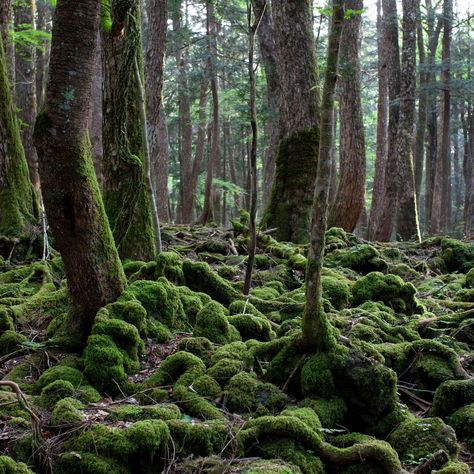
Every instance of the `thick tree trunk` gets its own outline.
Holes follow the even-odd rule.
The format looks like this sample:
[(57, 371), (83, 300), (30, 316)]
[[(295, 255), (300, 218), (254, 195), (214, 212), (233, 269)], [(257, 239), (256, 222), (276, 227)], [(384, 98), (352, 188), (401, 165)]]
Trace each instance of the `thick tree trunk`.
[(168, 0), (149, 0), (148, 5), (148, 32), (145, 62), (145, 73), (147, 97), (147, 105), (148, 133), (150, 149), (150, 155), (156, 189), (158, 213), (161, 221), (169, 222), (168, 191), (168, 139), (166, 119), (162, 105), (162, 91), (164, 76), (164, 60), (166, 45), (168, 10)]
[(275, 35), (271, 8), (269, 0), (252, 0), (253, 9), (257, 12), (264, 11), (257, 33), (260, 53), (265, 72), (266, 84), (266, 96), (267, 111), (264, 130), (265, 138), (265, 150), (263, 158), (263, 200), (264, 204), (268, 203), (275, 174), (275, 158), (277, 151), (279, 136), (280, 83), (278, 73), (276, 54)]
[(396, 0), (383, 0), (383, 29), (384, 53), (387, 59), (387, 70), (389, 101), (389, 111), (387, 157), (385, 169), (383, 202), (374, 237), (380, 241), (387, 241), (391, 239), (394, 230), (398, 203), (398, 178), (400, 167), (397, 151), (397, 139), (400, 103), (400, 58), (398, 38), (397, 11)]
[[(21, 132), (23, 146), (28, 163), (31, 182), (39, 196), (40, 192), (40, 188), (36, 150), (33, 143), (33, 128), (37, 113), (36, 92), (35, 56), (35, 46), (25, 44), (21, 45), (17, 44), (15, 48), (15, 98), (16, 106), (19, 111), (18, 115), (23, 124)], [(35, 29), (35, 0), (30, 0), (19, 4), (14, 8), (15, 27), (16, 32), (26, 28), (29, 29)]]
[(38, 152), (40, 173), (44, 202), (56, 248), (60, 251), (63, 260), (72, 305), (69, 334), (84, 344), (98, 309), (117, 298), (123, 290), (125, 279), (101, 198), (91, 158), (91, 150), (87, 128), (99, 16), (99, 3), (95, 0), (59, 0), (55, 12), (53, 29), (50, 71), (44, 107), (37, 120), (35, 131), (35, 142)]
[(375, 173), (374, 177), (371, 208), (368, 226), (368, 239), (374, 239), (383, 203), (383, 199), (385, 184), (385, 170), (387, 158), (388, 118), (388, 85), (386, 56), (384, 50), (383, 28), (381, 0), (377, 0), (377, 41), (378, 63), (378, 94), (377, 117), (376, 148)]
[[(365, 196), (366, 163), (365, 156), (365, 139), (361, 100), (360, 79), (360, 53), (362, 17), (360, 13), (355, 13), (350, 16), (344, 25), (340, 48), (339, 81), (340, 149), (339, 181), (334, 203), (329, 212), (328, 227), (340, 227), (349, 232), (353, 232), (364, 206)], [(363, 0), (346, 0), (344, 8), (356, 11), (363, 11)]]
[(155, 256), (154, 236), (150, 204), (144, 172), (145, 146), (140, 114), (139, 86), (135, 74), (135, 60), (139, 65), (140, 75), (143, 75), (139, 6), (138, 1), (130, 3), (130, 8), (114, 12), (104, 12), (102, 16), (102, 44), (104, 85), (103, 90), (103, 105), (104, 189), (103, 193), (105, 206), (118, 250), (122, 259), (150, 260)]
[(312, 209), (311, 236), (306, 273), (306, 301), (302, 323), (302, 346), (304, 351), (319, 352), (326, 352), (333, 348), (335, 341), (329, 321), (323, 307), (321, 279), (327, 222), (328, 199), (331, 168), (330, 152), (333, 140), (332, 131), (333, 112), (340, 39), (344, 20), (344, 0), (333, 0), (333, 6), (332, 23), (328, 41), (327, 65), (321, 105), (321, 119), (317, 177), (314, 192), (314, 203)]
[(397, 223), (397, 232), (404, 241), (414, 238), (421, 241), (416, 198), (413, 156), (413, 144), (416, 104), (416, 30), (418, 6), (419, 0), (403, 0), (403, 19), (402, 23), (403, 39), (401, 70), (400, 111), (397, 138), (397, 152), (400, 169), (399, 176), (399, 191)]
[(452, 17), (452, 0), (444, 0), (443, 13), (443, 30), (441, 79), (442, 87), (440, 101), (440, 127), (438, 152), (436, 160), (436, 165), (434, 183), (434, 192), (431, 216), (431, 232), (435, 234), (441, 233), (450, 229), (452, 211), (451, 196), (450, 128), (451, 112), (451, 100), (450, 83), (451, 79), (450, 68), (450, 55), (451, 39)]
[(278, 72), (281, 90), (280, 117), (280, 138), (276, 160), (276, 172), (270, 199), (263, 216), (262, 225), (268, 228), (278, 228), (274, 235), (277, 239), (298, 243), (307, 242), (309, 237), (310, 218), (317, 167), (317, 157), (319, 142), (318, 107), (318, 79), (316, 69), (315, 45), (312, 26), (311, 4), (309, 0), (276, 0), (272, 1)]
[(14, 92), (15, 78), (15, 62), (14, 45), (12, 41), (10, 41), (9, 34), (12, 21), (12, 7), (13, 3), (12, 0), (0, 0), (0, 32), (2, 36), (4, 49), (6, 57), (6, 63), (8, 78), (10, 82), (10, 86)]

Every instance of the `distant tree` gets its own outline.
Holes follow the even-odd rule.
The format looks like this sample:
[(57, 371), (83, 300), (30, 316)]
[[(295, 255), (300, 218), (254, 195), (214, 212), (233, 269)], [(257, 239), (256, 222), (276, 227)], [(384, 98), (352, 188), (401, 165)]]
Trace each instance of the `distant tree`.
[(48, 84), (43, 109), (38, 117), (35, 128), (35, 142), (37, 149), (44, 202), (55, 244), (61, 254), (68, 283), (71, 305), (69, 320), (69, 334), (79, 345), (84, 344), (98, 309), (117, 298), (124, 289), (125, 278), (105, 212), (93, 166), (87, 125), (90, 105), (90, 97), (99, 22), (99, 3), (95, 0), (58, 0), (52, 34), (52, 45)]
[(267, 228), (277, 228), (275, 235), (277, 239), (298, 243), (307, 242), (309, 237), (311, 207), (317, 168), (317, 157), (319, 142), (319, 93), (315, 46), (312, 23), (311, 2), (307, 0), (272, 0), (278, 74), (280, 82), (281, 101), (280, 106), (280, 139), (276, 159), (276, 172), (270, 199), (263, 214), (262, 225)]

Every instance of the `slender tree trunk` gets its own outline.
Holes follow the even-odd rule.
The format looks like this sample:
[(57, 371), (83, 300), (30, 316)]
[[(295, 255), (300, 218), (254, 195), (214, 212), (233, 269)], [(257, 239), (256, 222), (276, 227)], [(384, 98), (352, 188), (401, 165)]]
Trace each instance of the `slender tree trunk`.
[(77, 338), (77, 342), (84, 344), (98, 309), (117, 298), (123, 290), (125, 279), (101, 198), (91, 159), (91, 150), (87, 128), (99, 16), (99, 3), (95, 0), (59, 0), (56, 8), (53, 29), (50, 71), (44, 107), (37, 120), (35, 130), (35, 142), (38, 152), (40, 173), (44, 202), (55, 244), (63, 259), (72, 306), (70, 321), (70, 335)]
[(450, 55), (451, 39), (452, 17), (452, 0), (444, 0), (443, 13), (443, 30), (441, 79), (442, 87), (440, 102), (440, 122), (439, 145), (436, 163), (434, 186), (435, 193), (433, 199), (431, 219), (431, 232), (435, 234), (442, 233), (450, 228), (451, 218), (451, 174), (450, 151), (450, 135), (451, 103), (450, 82), (451, 78), (450, 69)]
[[(36, 51), (36, 88), (38, 109), (43, 102), (46, 83), (46, 79), (49, 60), (50, 48), (50, 42), (47, 40), (42, 40), (40, 46)], [(46, 33), (50, 33), (50, 27), (51, 9), (45, 0), (37, 0), (37, 30)]]
[[(24, 149), (28, 164), (31, 181), (39, 197), (40, 192), (40, 188), (36, 150), (33, 143), (33, 129), (37, 111), (36, 94), (35, 53), (35, 46), (17, 44), (15, 48), (15, 100), (16, 106), (19, 111), (18, 115), (22, 123), (21, 135)], [(14, 12), (15, 24), (15, 30), (20, 31), (26, 29), (35, 29), (35, 0), (28, 0), (15, 6)]]
[(325, 80), (322, 97), (319, 151), (317, 175), (312, 212), (311, 235), (306, 273), (306, 301), (302, 323), (302, 345), (304, 350), (314, 352), (326, 352), (333, 348), (335, 341), (329, 321), (323, 307), (321, 279), (327, 222), (328, 200), (331, 168), (330, 153), (333, 139), (332, 132), (332, 121), (340, 41), (344, 18), (344, 0), (333, 0), (332, 24), (328, 40), (327, 62)]
[(397, 224), (397, 232), (404, 241), (414, 238), (421, 241), (416, 198), (413, 156), (413, 143), (416, 106), (416, 32), (418, 5), (419, 0), (403, 0), (403, 19), (402, 23), (403, 39), (401, 69), (400, 112), (396, 146), (400, 169), (399, 176), (399, 192)]
[(375, 173), (374, 177), (371, 208), (368, 226), (368, 239), (374, 239), (383, 203), (383, 199), (385, 184), (385, 170), (387, 159), (388, 117), (388, 84), (386, 56), (384, 50), (384, 35), (383, 28), (381, 0), (377, 0), (377, 41), (378, 63), (378, 94), (377, 117), (376, 148)]
[(396, 0), (382, 0), (383, 9), (384, 51), (387, 58), (387, 69), (389, 100), (389, 111), (387, 157), (385, 170), (383, 202), (375, 234), (375, 239), (381, 241), (389, 241), (394, 230), (398, 203), (398, 177), (400, 166), (397, 151), (397, 139), (400, 103), (400, 58), (398, 38), (397, 11)]
[[(353, 232), (365, 204), (365, 180), (366, 176), (365, 139), (361, 100), (360, 79), (360, 52), (362, 17), (359, 12), (351, 15), (344, 25), (340, 48), (339, 79), (340, 149), (340, 160), (339, 181), (334, 203), (329, 212), (328, 221), (328, 227), (340, 227), (349, 232)], [(363, 10), (363, 0), (345, 0), (345, 8), (358, 12)]]
[(209, 0), (207, 3), (207, 31), (208, 41), (210, 85), (212, 97), (213, 110), (212, 129), (212, 143), (209, 158), (206, 169), (206, 176), (204, 200), (204, 205), (199, 220), (202, 225), (214, 219), (212, 207), (213, 197), (213, 183), (214, 171), (220, 156), (220, 129), (219, 102), (218, 83), (216, 67), (217, 65), (217, 23), (214, 11), (214, 6)]
[(139, 2), (133, 1), (126, 10), (117, 7), (116, 11), (107, 13), (104, 8), (102, 19), (102, 43), (104, 86), (103, 107), (104, 183), (104, 203), (119, 253), (122, 259), (151, 260), (155, 254), (153, 222), (144, 169), (145, 151), (144, 135), (141, 123), (139, 89), (135, 74), (135, 60), (138, 62), (141, 77), (143, 72)]
[(154, 180), (156, 184), (157, 206), (160, 220), (169, 222), (168, 196), (168, 138), (166, 120), (162, 103), (162, 90), (164, 78), (164, 61), (166, 45), (168, 10), (168, 0), (148, 0), (148, 29), (147, 44), (145, 56), (145, 81), (146, 79), (148, 132), (150, 151)]
[(474, 106), (467, 110), (467, 117), (462, 114), (463, 131), (464, 139), (464, 148), (463, 171), (465, 187), (464, 204), (464, 234), (466, 238), (472, 238), (472, 222), (474, 203)]
[(318, 78), (315, 65), (316, 61), (315, 45), (312, 26), (311, 4), (309, 0), (276, 0), (272, 1), (278, 72), (281, 87), (280, 120), (280, 137), (276, 159), (276, 174), (270, 198), (262, 219), (262, 226), (269, 228), (277, 228), (275, 235), (276, 239), (298, 243), (308, 242), (313, 192), (317, 169), (317, 158), (319, 139), (318, 110)]
[(14, 92), (15, 80), (15, 62), (14, 45), (12, 41), (10, 41), (9, 35), (12, 19), (12, 7), (13, 3), (12, 0), (0, 0), (0, 32), (2, 36), (4, 49), (6, 57), (6, 62), (7, 72), (11, 87)]

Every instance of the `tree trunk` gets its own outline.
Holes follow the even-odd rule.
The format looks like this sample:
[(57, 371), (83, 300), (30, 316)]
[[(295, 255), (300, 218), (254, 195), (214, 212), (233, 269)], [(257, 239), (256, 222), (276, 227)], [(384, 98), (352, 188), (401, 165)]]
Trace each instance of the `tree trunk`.
[(38, 152), (40, 173), (44, 202), (55, 244), (62, 257), (72, 306), (70, 316), (70, 335), (80, 344), (84, 344), (98, 309), (117, 298), (124, 289), (125, 279), (101, 198), (91, 158), (91, 149), (87, 130), (99, 15), (99, 3), (95, 0), (59, 0), (56, 8), (53, 28), (50, 70), (44, 107), (37, 120), (35, 130), (35, 142)]
[[(50, 47), (50, 41), (46, 39), (41, 40), (41, 47), (36, 49), (36, 88), (38, 109), (40, 108), (44, 100), (44, 96), (47, 78), (47, 72), (49, 63)], [(46, 0), (37, 0), (37, 30), (46, 33), (50, 33), (51, 29), (50, 25), (51, 21), (51, 7)]]
[[(17, 44), (15, 48), (15, 104), (19, 111), (18, 115), (22, 123), (21, 133), (23, 146), (27, 160), (29, 169), (30, 179), (38, 195), (40, 194), (40, 188), (36, 150), (33, 143), (33, 128), (37, 113), (36, 92), (35, 56), (35, 47), (27, 44)], [(26, 29), (35, 29), (35, 0), (30, 0), (19, 4), (14, 8), (15, 28), (16, 32)]]
[(257, 33), (260, 54), (265, 73), (266, 85), (266, 100), (267, 110), (264, 130), (265, 136), (265, 150), (263, 158), (263, 200), (264, 204), (268, 203), (275, 174), (275, 158), (277, 151), (279, 136), (279, 116), (280, 94), (280, 84), (278, 73), (276, 54), (275, 35), (271, 8), (269, 0), (252, 0), (252, 4), (255, 11), (264, 11)]
[(4, 49), (6, 57), (6, 65), (8, 77), (12, 91), (14, 91), (15, 79), (15, 61), (14, 46), (12, 41), (10, 41), (9, 34), (12, 18), (12, 0), (0, 0), (0, 32), (2, 36)]
[(276, 172), (270, 199), (263, 216), (262, 225), (268, 228), (277, 228), (275, 235), (276, 239), (298, 243), (307, 242), (309, 237), (310, 218), (317, 167), (317, 158), (319, 139), (318, 112), (318, 79), (316, 69), (316, 53), (312, 25), (311, 4), (309, 0), (276, 0), (272, 1), (278, 72), (281, 90), (280, 117), (280, 137), (276, 159)]
[(436, 160), (436, 165), (434, 183), (434, 192), (431, 217), (431, 232), (435, 234), (442, 233), (450, 228), (451, 218), (451, 174), (450, 151), (450, 127), (451, 103), (450, 82), (451, 78), (450, 69), (450, 54), (452, 19), (452, 0), (444, 0), (443, 14), (442, 66), (440, 79), (442, 84), (440, 103), (440, 127), (438, 152)]
[[(328, 227), (341, 227), (347, 232), (353, 232), (365, 204), (365, 180), (366, 176), (365, 139), (361, 100), (360, 79), (360, 53), (362, 17), (360, 13), (352, 13), (344, 25), (340, 48), (339, 81), (340, 147), (340, 162), (339, 181), (334, 204), (329, 212), (328, 221)], [(357, 12), (363, 10), (363, 0), (346, 0), (344, 7)]]
[(302, 342), (303, 350), (314, 352), (327, 352), (336, 344), (328, 318), (323, 309), (321, 278), (327, 221), (328, 199), (331, 168), (330, 152), (333, 140), (332, 131), (332, 124), (335, 88), (337, 77), (337, 70), (340, 40), (344, 19), (344, 0), (333, 0), (332, 24), (328, 40), (327, 62), (325, 80), (322, 97), (317, 179), (314, 191), (314, 201), (312, 209), (311, 236), (306, 273), (306, 301), (302, 323)]
[(400, 82), (400, 59), (398, 38), (397, 11), (396, 0), (383, 0), (383, 29), (384, 53), (387, 59), (387, 69), (389, 104), (388, 138), (387, 149), (387, 160), (385, 168), (384, 187), (382, 206), (374, 236), (376, 240), (387, 241), (391, 239), (394, 230), (398, 200), (398, 175), (400, 168), (397, 151), (397, 137), (399, 116)]
[(161, 221), (169, 222), (168, 194), (168, 138), (166, 120), (162, 103), (162, 91), (164, 76), (164, 60), (166, 45), (168, 10), (168, 0), (149, 0), (148, 5), (148, 33), (145, 60), (145, 71), (147, 98), (147, 105), (148, 133), (150, 149), (150, 155), (156, 189), (158, 213)]
[(419, 0), (403, 0), (403, 18), (402, 22), (403, 40), (401, 68), (400, 111), (396, 145), (399, 165), (399, 191), (397, 225), (397, 232), (404, 241), (414, 238), (421, 241), (419, 226), (415, 188), (415, 182), (413, 158), (413, 144), (416, 104), (416, 32), (418, 5)]
[(213, 197), (213, 183), (214, 171), (220, 156), (220, 128), (219, 105), (218, 83), (216, 65), (217, 67), (217, 23), (214, 11), (214, 5), (209, 0), (207, 3), (207, 29), (209, 57), (208, 64), (213, 107), (212, 134), (212, 140), (210, 153), (206, 169), (206, 177), (203, 209), (199, 218), (200, 224), (205, 224), (214, 219), (212, 207)]
[(472, 220), (474, 204), (474, 107), (471, 107), (471, 109), (467, 111), (467, 118), (462, 113), (464, 142), (464, 150), (463, 171), (465, 187), (464, 204), (464, 234), (466, 238), (472, 238)]
[(374, 177), (371, 208), (368, 226), (368, 238), (372, 240), (375, 239), (376, 231), (380, 214), (382, 209), (385, 183), (385, 169), (387, 160), (388, 118), (388, 93), (387, 60), (384, 49), (383, 28), (381, 0), (377, 0), (377, 41), (378, 63), (378, 94), (377, 117), (376, 148), (375, 171)]
[(143, 73), (139, 3), (135, 1), (130, 3), (130, 8), (107, 13), (104, 8), (102, 19), (102, 47), (104, 87), (103, 99), (104, 203), (120, 257), (146, 261), (153, 259), (155, 252), (152, 216), (144, 171), (145, 147), (143, 130), (141, 124), (139, 90), (135, 75), (135, 60), (138, 61), (141, 77)]

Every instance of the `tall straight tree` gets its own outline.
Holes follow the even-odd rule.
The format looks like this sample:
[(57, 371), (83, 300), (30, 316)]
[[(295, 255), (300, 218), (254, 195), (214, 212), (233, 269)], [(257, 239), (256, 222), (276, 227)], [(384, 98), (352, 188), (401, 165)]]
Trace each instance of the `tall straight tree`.
[(340, 49), (338, 87), (339, 91), (340, 139), (340, 169), (338, 186), (333, 205), (329, 211), (328, 225), (342, 228), (348, 232), (352, 232), (355, 228), (365, 204), (365, 180), (366, 176), (365, 139), (361, 99), (360, 60), (361, 31), (362, 21), (363, 0), (346, 0), (345, 6), (350, 16), (344, 23)]
[(146, 148), (140, 113), (140, 89), (135, 72), (136, 63), (143, 77), (143, 58), (141, 42), (140, 11), (138, 0), (127, 2), (109, 2), (105, 0), (102, 3), (102, 60), (104, 84), (103, 91), (103, 141), (104, 157), (103, 162), (104, 184), (103, 193), (105, 206), (117, 247), (121, 258), (149, 260), (154, 257), (155, 251), (152, 212), (144, 171), (144, 164)]
[[(30, 177), (32, 183), (38, 193), (40, 188), (36, 150), (33, 143), (33, 129), (37, 111), (36, 92), (36, 70), (35, 66), (36, 50), (35, 46), (25, 41), (15, 45), (15, 101), (16, 105), (19, 110), (19, 116), (23, 124), (22, 131), (22, 141), (29, 167)], [(19, 33), (26, 30), (35, 30), (35, 0), (28, 0), (17, 3), (14, 10), (15, 30)]]
[(418, 5), (419, 0), (403, 0), (403, 19), (402, 23), (403, 37), (401, 68), (400, 112), (397, 136), (397, 152), (400, 169), (399, 176), (399, 193), (397, 223), (397, 232), (403, 240), (408, 240), (414, 238), (421, 239), (418, 217), (418, 212), (416, 200), (413, 154), (413, 144), (416, 106), (416, 32)]
[[(18, 238), (28, 236), (37, 222), (39, 215), (35, 191), (30, 182), (28, 167), (20, 136), (20, 132), (13, 101), (7, 67), (7, 60), (4, 45), (4, 35), (7, 30), (5, 26), (8, 20), (4, 16), (0, 16), (1, 31), (0, 38), (0, 235), (10, 238)], [(1, 249), (7, 253), (7, 258), (11, 248)], [(6, 11), (0, 11), (4, 15)]]
[(166, 121), (162, 104), (162, 91), (164, 76), (164, 58), (165, 54), (168, 12), (168, 0), (149, 0), (148, 5), (148, 31), (145, 61), (145, 72), (147, 99), (147, 112), (150, 155), (155, 176), (157, 203), (160, 220), (169, 222), (168, 190), (168, 141)]
[(319, 142), (318, 110), (319, 106), (318, 78), (316, 64), (315, 44), (312, 25), (311, 0), (275, 0), (272, 2), (278, 73), (281, 94), (280, 113), (280, 137), (276, 159), (276, 171), (271, 196), (263, 216), (262, 225), (268, 228), (276, 228), (275, 237), (280, 240), (291, 241), (297, 243), (308, 242), (313, 192), (317, 169), (317, 157)]
[(385, 169), (383, 201), (374, 236), (376, 240), (385, 241), (390, 241), (395, 225), (398, 197), (398, 183), (399, 163), (397, 151), (397, 139), (400, 103), (400, 56), (398, 38), (397, 0), (383, 0), (383, 38), (384, 44), (383, 49), (386, 56), (386, 63), (388, 82), (389, 104), (388, 139), (387, 150), (387, 159)]
[(88, 135), (88, 122), (91, 88), (99, 21), (99, 3), (95, 0), (58, 0), (54, 16), (51, 57), (48, 82), (44, 107), (37, 120), (35, 128), (35, 142), (38, 152), (40, 173), (44, 202), (56, 248), (61, 252), (72, 306), (69, 319), (70, 333), (79, 343), (84, 343), (99, 308), (116, 299), (122, 293), (125, 283), (125, 278), (102, 201), (91, 157), (91, 148)]
[(453, 6), (452, 0), (444, 0), (443, 7), (443, 29), (441, 78), (442, 87), (441, 92), (439, 117), (440, 115), (440, 125), (438, 149), (436, 160), (434, 183), (434, 191), (431, 215), (431, 233), (440, 233), (449, 229), (451, 224), (451, 171), (450, 148), (451, 95), (451, 67), (450, 63), (452, 24)]

